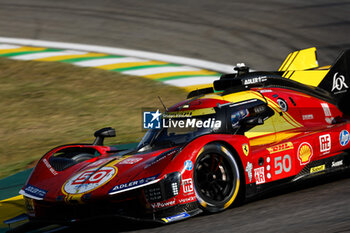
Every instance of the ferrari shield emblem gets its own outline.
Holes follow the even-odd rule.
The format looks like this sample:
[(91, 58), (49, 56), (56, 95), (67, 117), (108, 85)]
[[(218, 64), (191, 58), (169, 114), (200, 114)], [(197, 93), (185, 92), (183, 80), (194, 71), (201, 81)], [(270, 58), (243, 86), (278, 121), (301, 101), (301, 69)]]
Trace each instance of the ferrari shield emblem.
[(248, 157), (249, 151), (249, 146), (246, 142), (245, 144), (242, 144), (242, 149), (246, 157), (247, 155)]

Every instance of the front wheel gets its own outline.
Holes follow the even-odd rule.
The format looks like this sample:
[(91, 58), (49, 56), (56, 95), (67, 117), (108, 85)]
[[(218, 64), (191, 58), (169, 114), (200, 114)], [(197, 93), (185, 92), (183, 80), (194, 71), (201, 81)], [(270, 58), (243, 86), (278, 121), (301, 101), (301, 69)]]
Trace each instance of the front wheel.
[(222, 145), (217, 143), (212, 143), (205, 146), (201, 151), (197, 157), (194, 167), (193, 175), (195, 192), (201, 206), (205, 211), (212, 212), (219, 212), (229, 207), (237, 198), (239, 192), (241, 180), (239, 167), (235, 158), (229, 150)]

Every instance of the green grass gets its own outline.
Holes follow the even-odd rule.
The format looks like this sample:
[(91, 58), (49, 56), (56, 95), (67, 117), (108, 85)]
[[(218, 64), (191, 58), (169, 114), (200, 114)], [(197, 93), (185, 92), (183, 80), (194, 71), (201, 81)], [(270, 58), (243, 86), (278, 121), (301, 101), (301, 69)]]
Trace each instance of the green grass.
[(82, 68), (67, 64), (51, 62), (15, 61), (4, 58), (0, 58), (0, 168), (0, 178), (14, 173), (34, 165), (36, 160), (53, 147), (63, 144), (79, 142), (90, 143), (94, 140), (93, 134), (95, 130), (109, 126), (116, 128), (117, 138), (108, 139), (107, 143), (125, 143), (138, 141), (144, 133), (141, 129), (141, 107), (162, 107), (157, 96), (161, 96), (166, 105), (169, 106), (185, 98), (187, 93), (183, 90), (175, 87), (168, 86), (158, 82), (138, 77), (127, 76), (114, 72), (105, 71), (92, 68)]

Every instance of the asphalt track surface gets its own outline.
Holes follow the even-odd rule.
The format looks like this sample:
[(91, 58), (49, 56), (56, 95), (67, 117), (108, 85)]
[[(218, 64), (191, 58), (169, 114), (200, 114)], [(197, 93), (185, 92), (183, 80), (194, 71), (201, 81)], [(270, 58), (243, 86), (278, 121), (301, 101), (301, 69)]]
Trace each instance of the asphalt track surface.
[[(332, 63), (342, 49), (350, 48), (350, 1), (340, 0), (321, 0), (297, 1), (269, 0), (265, 1), (195, 0), (188, 1), (184, 0), (171, 1), (159, 0), (138, 1), (134, 0), (59, 0), (0, 0), (0, 36), (25, 38), (102, 45), (144, 50), (202, 59), (229, 64), (243, 62), (255, 69), (276, 69), (290, 51), (314, 46), (318, 48), (319, 61), (321, 65)], [(295, 188), (279, 190), (251, 201), (237, 208), (233, 208), (214, 215), (199, 216), (185, 221), (160, 227), (148, 226), (132, 223), (120, 223), (116, 221), (104, 227), (100, 224), (77, 227), (76, 231), (127, 232), (256, 232), (350, 232), (350, 177), (348, 173), (322, 181), (314, 181), (310, 184)]]
[(289, 52), (295, 50), (315, 46), (319, 49), (319, 60), (321, 65), (332, 63), (342, 49), (350, 47), (349, 37), (350, 31), (350, 0), (267, 0), (263, 1), (255, 0), (246, 1), (222, 0), (179, 0), (175, 1), (153, 0), (142, 1), (130, 0), (0, 0), (0, 36), (93, 44), (143, 50), (208, 60), (228, 64), (234, 64), (238, 62), (244, 62), (255, 69), (277, 69)]

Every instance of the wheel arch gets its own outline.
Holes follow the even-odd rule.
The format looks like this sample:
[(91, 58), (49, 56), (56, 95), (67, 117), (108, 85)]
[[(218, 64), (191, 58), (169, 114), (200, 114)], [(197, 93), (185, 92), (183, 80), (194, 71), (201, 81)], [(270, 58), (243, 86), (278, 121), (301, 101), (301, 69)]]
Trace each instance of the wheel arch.
[[(239, 186), (236, 194), (233, 194), (232, 199), (227, 202), (222, 210), (234, 206), (239, 206), (242, 202), (244, 200), (245, 194), (245, 177), (243, 163), (236, 149), (229, 142), (222, 140), (212, 140), (214, 141), (210, 141), (203, 145), (202, 149), (209, 145), (216, 145), (224, 147), (227, 152), (226, 152), (221, 148), (220, 150), (225, 153), (229, 152), (228, 156), (232, 156), (234, 161), (237, 165), (239, 173), (240, 179), (238, 180), (239, 184)], [(206, 208), (208, 203), (204, 202), (204, 206), (202, 202), (199, 204)], [(197, 157), (202, 153), (201, 149), (197, 155)]]

